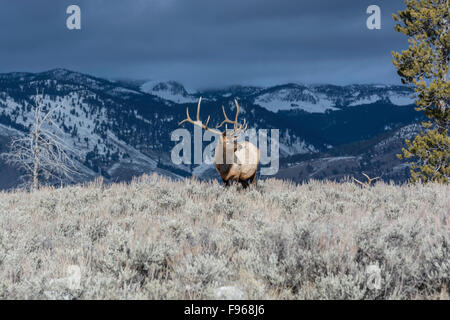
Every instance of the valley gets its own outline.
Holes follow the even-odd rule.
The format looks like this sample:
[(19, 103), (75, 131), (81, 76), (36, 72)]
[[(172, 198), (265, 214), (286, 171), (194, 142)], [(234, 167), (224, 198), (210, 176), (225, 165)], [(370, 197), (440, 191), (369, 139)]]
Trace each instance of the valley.
[[(175, 165), (171, 162), (170, 151), (176, 143), (170, 139), (172, 131), (179, 128), (178, 124), (185, 116), (186, 107), (192, 108), (199, 97), (203, 97), (201, 116), (204, 120), (210, 115), (212, 125), (217, 125), (222, 119), (221, 105), (234, 112), (233, 99), (238, 99), (241, 106), (241, 115), (252, 129), (280, 129), (280, 160), (282, 166), (276, 177), (290, 179), (298, 182), (310, 179), (339, 179), (360, 174), (364, 170), (373, 174), (383, 174), (383, 179), (401, 182), (407, 179), (405, 164), (394, 157), (401, 150), (402, 142), (413, 125), (423, 120), (421, 113), (414, 111), (412, 95), (407, 87), (380, 85), (356, 85), (346, 86), (286, 84), (268, 88), (238, 86), (190, 93), (180, 84), (174, 81), (165, 82), (112, 81), (63, 69), (56, 69), (40, 73), (14, 73), (0, 74), (0, 152), (5, 151), (11, 137), (26, 132), (31, 125), (32, 117), (33, 97), (37, 88), (45, 92), (44, 102), (48, 107), (61, 106), (53, 119), (63, 133), (63, 139), (70, 148), (70, 152), (80, 174), (76, 182), (90, 181), (101, 176), (107, 182), (129, 181), (136, 176), (155, 172), (174, 179), (196, 175), (201, 179), (218, 179), (213, 166)], [(0, 178), (0, 188), (5, 189), (20, 186), (19, 172), (1, 161)], [(379, 145), (388, 145), (383, 149), (369, 142), (374, 138)], [(412, 132), (417, 133), (420, 129), (416, 126)], [(192, 127), (181, 126), (191, 131)]]

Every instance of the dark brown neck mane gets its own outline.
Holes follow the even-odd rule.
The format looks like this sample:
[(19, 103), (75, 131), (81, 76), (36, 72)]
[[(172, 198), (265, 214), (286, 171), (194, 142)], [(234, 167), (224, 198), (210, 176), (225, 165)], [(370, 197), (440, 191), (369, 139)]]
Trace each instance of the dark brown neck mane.
[(229, 172), (235, 161), (234, 160), (235, 155), (234, 154), (235, 149), (236, 150), (237, 146), (237, 142), (235, 140), (234, 143), (234, 149), (232, 153), (231, 150), (228, 150), (229, 156), (233, 158), (231, 162), (229, 158), (227, 164), (227, 146), (226, 139), (221, 139), (222, 147), (222, 163), (216, 165), (217, 170), (219, 171), (221, 175), (227, 175)]

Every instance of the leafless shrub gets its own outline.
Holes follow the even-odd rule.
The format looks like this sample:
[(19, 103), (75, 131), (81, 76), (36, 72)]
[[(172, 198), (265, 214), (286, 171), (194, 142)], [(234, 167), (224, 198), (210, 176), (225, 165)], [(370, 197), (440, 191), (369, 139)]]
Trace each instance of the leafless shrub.
[[(60, 189), (44, 188), (32, 193), (22, 192), (0, 193), (0, 299), (215, 299), (218, 287), (238, 287), (248, 299), (448, 299), (450, 272), (448, 224), (450, 208), (449, 186), (432, 184), (395, 186), (379, 182), (370, 188), (361, 188), (350, 181), (342, 183), (312, 181), (299, 186), (277, 180), (261, 181), (251, 192), (242, 192), (233, 186), (224, 191), (220, 183), (191, 180), (175, 182), (156, 175), (141, 177), (128, 184), (73, 186)], [(54, 288), (48, 285), (51, 279), (64, 278), (69, 265), (79, 266), (81, 270), (80, 288), (74, 291), (69, 288)], [(369, 287), (368, 266), (378, 266), (380, 289)]]

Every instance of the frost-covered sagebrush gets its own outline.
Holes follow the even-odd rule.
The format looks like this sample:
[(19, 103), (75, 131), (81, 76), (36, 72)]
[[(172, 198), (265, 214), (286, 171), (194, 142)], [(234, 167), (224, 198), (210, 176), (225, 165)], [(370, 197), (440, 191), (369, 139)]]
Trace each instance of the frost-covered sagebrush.
[[(312, 182), (299, 186), (276, 180), (260, 181), (256, 187), (244, 191), (239, 187), (224, 188), (215, 182), (208, 183), (191, 180), (175, 182), (155, 175), (143, 177), (129, 184), (75, 186), (59, 189), (43, 189), (32, 193), (22, 192), (0, 193), (0, 299), (214, 299), (223, 287), (231, 287), (243, 297), (254, 299), (448, 299), (450, 265), (449, 254), (449, 237), (450, 187), (441, 185), (425, 185), (397, 186), (380, 183), (371, 188), (363, 188), (353, 183)], [(63, 286), (53, 279), (65, 279), (69, 266), (79, 266), (81, 274), (80, 285)], [(378, 270), (379, 287), (371, 286), (369, 270)]]

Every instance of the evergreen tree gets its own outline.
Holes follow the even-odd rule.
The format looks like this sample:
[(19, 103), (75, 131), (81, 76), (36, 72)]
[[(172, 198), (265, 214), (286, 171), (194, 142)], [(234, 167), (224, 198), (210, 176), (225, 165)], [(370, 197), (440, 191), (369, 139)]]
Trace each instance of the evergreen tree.
[(411, 182), (425, 182), (432, 181), (448, 183), (450, 174), (449, 159), (449, 152), (450, 140), (448, 134), (450, 112), (448, 106), (450, 94), (450, 86), (447, 79), (450, 47), (449, 40), (449, 13), (448, 0), (405, 0), (406, 9), (393, 16), (394, 20), (400, 22), (395, 26), (395, 30), (408, 36), (409, 48), (400, 53), (393, 52), (393, 64), (397, 69), (403, 83), (413, 87), (417, 97), (415, 102), (417, 111), (423, 111), (429, 120), (423, 123), (426, 130), (415, 137), (414, 141), (406, 140), (408, 149), (403, 148), (403, 153), (398, 158), (412, 158), (416, 161), (411, 166)]

